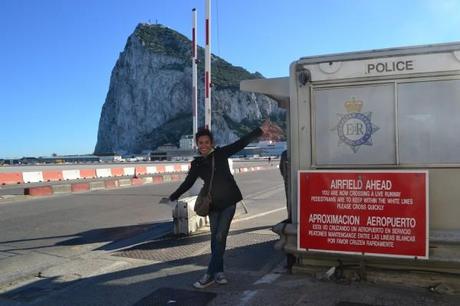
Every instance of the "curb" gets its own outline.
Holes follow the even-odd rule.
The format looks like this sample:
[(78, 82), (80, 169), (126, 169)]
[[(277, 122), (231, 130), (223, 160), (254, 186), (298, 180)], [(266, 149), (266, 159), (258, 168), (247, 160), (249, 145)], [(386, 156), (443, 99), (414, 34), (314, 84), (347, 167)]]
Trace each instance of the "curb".
[[(159, 184), (171, 182), (180, 181), (184, 179), (186, 175), (186, 171), (182, 173), (164, 174), (152, 176), (146, 176), (140, 177), (136, 176), (131, 178), (113, 178), (105, 180), (86, 182), (77, 182), (64, 184), (46, 185), (42, 186), (28, 187), (24, 189), (24, 195), (36, 197), (37, 196), (49, 196), (55, 194), (63, 194), (85, 192), (96, 190), (100, 190), (113, 189), (122, 187), (139, 186), (150, 184)], [(257, 171), (274, 169), (277, 166), (259, 166), (255, 167), (234, 168), (234, 173), (244, 173)]]

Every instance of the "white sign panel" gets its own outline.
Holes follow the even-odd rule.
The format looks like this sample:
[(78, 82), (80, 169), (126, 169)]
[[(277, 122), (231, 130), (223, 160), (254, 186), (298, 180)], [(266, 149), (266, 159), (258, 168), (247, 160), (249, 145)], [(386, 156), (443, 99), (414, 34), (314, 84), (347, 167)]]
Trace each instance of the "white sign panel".
[(314, 142), (315, 160), (317, 165), (353, 164), (394, 164), (396, 160), (395, 145), (396, 147), (395, 134), (394, 84), (385, 84), (381, 85), (352, 86), (346, 87), (313, 89)]
[(460, 70), (460, 53), (456, 50), (455, 52), (428, 54), (406, 56), (390, 57), (362, 60), (338, 61), (325, 63), (307, 64), (303, 66), (307, 69), (311, 71), (312, 81), (332, 80), (365, 77), (370, 77), (392, 75), (400, 75), (417, 73), (440, 72)]

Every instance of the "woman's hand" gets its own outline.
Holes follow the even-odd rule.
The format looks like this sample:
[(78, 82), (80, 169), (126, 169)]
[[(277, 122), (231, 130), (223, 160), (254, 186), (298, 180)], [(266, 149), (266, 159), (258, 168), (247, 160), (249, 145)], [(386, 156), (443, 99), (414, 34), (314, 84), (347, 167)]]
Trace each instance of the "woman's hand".
[(269, 119), (266, 119), (260, 127), (264, 134), (265, 135), (269, 133), (271, 127), (271, 123)]
[(279, 140), (280, 137), (283, 133), (282, 129), (277, 126), (276, 124), (272, 124), (269, 119), (266, 119), (260, 127), (263, 132), (263, 135), (267, 138), (271, 139), (272, 140)]

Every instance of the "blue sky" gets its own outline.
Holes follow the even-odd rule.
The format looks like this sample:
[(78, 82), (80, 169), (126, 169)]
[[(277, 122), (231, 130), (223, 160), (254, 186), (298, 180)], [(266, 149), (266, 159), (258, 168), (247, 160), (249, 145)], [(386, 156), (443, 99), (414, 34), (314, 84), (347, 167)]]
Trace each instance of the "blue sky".
[[(191, 37), (191, 8), (198, 8), (199, 44), (203, 46), (204, 0), (0, 0), (0, 157), (47, 156), (53, 154), (81, 154), (93, 152), (96, 143), (99, 117), (108, 90), (111, 72), (127, 38), (140, 22), (160, 23)], [(235, 65), (244, 67), (251, 72), (257, 71), (268, 77), (288, 76), (289, 63), (304, 56), (412, 45), (460, 41), (460, 0), (282, 0), (212, 0), (212, 52)]]

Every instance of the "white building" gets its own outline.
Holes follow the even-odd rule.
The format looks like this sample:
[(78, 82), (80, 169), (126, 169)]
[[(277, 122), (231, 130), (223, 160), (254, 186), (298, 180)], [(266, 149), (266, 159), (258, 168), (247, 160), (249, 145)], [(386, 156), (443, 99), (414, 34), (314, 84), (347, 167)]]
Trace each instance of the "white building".
[(191, 150), (193, 146), (193, 135), (183, 135), (180, 140), (179, 143), (179, 145), (180, 149), (184, 149)]

